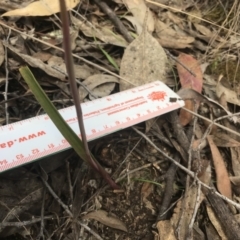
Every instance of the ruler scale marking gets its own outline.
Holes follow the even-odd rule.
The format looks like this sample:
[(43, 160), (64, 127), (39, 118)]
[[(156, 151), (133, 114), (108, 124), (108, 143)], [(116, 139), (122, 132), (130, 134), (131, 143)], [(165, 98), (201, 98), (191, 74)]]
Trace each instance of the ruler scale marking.
[[(93, 140), (152, 118), (184, 106), (184, 101), (179, 100), (179, 96), (160, 81), (156, 81), (151, 83), (105, 97), (81, 104), (83, 112), (85, 129), (88, 141)], [(70, 147), (69, 143), (63, 137), (49, 117), (45, 114), (0, 127), (0, 172), (25, 164), (66, 149)], [(59, 112), (72, 129), (81, 138), (76, 116), (75, 107), (72, 106), (59, 110)], [(169, 98), (177, 98), (177, 102), (169, 102)]]

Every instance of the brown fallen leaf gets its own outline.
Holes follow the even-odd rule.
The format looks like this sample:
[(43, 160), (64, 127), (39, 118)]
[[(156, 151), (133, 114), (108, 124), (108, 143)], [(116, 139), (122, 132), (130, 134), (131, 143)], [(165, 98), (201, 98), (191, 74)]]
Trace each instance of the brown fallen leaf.
[(223, 240), (228, 240), (228, 239), (225, 234), (223, 230), (222, 229), (221, 225), (217, 217), (214, 212), (210, 206), (206, 204), (206, 208), (208, 216), (211, 222), (217, 231), (217, 232), (221, 238)]
[(142, 202), (144, 203), (145, 207), (149, 209), (150, 211), (151, 209), (152, 214), (156, 214), (156, 211), (151, 202), (147, 199), (152, 192), (153, 194), (153, 184), (151, 183), (146, 182), (142, 184), (141, 192)]
[[(52, 1), (46, 0), (43, 0), (39, 1), (33, 2), (26, 6), (26, 7), (9, 11), (3, 14), (2, 17), (5, 16), (49, 16), (56, 13), (60, 12), (60, 9), (59, 0), (50, 0)], [(74, 8), (80, 1), (81, 0), (65, 0), (67, 10)]]
[(39, 59), (33, 57), (25, 54), (19, 53), (17, 49), (6, 43), (4, 43), (4, 47), (5, 46), (11, 51), (13, 55), (17, 58), (17, 57), (21, 59), (21, 61), (23, 61), (27, 63), (31, 66), (37, 68), (39, 68), (45, 72), (50, 76), (57, 78), (59, 80), (65, 81), (65, 75), (49, 66)]
[[(85, 64), (80, 65), (74, 64), (75, 77), (78, 79), (85, 79), (98, 72), (96, 69), (92, 68)], [(66, 66), (64, 61), (63, 58), (56, 56), (52, 56), (47, 62), (50, 67), (55, 70), (55, 69), (58, 70), (62, 73), (66, 73)]]
[(239, 158), (240, 154), (240, 147), (232, 147), (234, 148), (230, 148), (231, 155), (232, 167), (233, 171), (235, 176), (240, 176), (240, 156)]
[(203, 25), (196, 23), (194, 23), (195, 28), (202, 34), (210, 38), (214, 37), (215, 34), (208, 28)]
[(133, 87), (133, 86), (137, 86), (149, 83), (155, 81), (158, 79), (164, 82), (165, 80), (166, 69), (168, 61), (166, 54), (164, 50), (160, 45), (156, 39), (150, 35), (146, 29), (141, 33), (141, 35), (131, 42), (125, 50), (124, 54), (122, 58), (120, 69), (120, 76), (129, 79), (132, 83), (132, 85), (126, 81), (120, 80), (120, 91), (126, 90)]
[[(200, 66), (197, 60), (191, 56), (183, 53), (181, 53), (178, 58), (179, 63), (177, 63), (177, 68), (182, 88), (192, 89), (200, 93), (202, 92), (203, 80), (202, 71)], [(180, 118), (180, 123), (184, 126), (188, 124), (192, 119), (192, 114), (191, 114), (183, 109), (180, 110), (179, 120)], [(190, 100), (186, 100), (185, 103), (185, 108), (190, 109), (188, 110), (194, 111), (194, 103)], [(189, 72), (191, 71), (192, 73)]]
[(240, 183), (240, 176), (231, 176), (229, 177), (231, 181), (234, 185), (238, 185), (239, 187)]
[(213, 137), (209, 135), (210, 136), (207, 136), (208, 141), (212, 154), (213, 163), (215, 168), (216, 176), (217, 188), (221, 194), (222, 194), (230, 199), (232, 199), (232, 192), (231, 185), (227, 170), (223, 159), (218, 149), (213, 140)]
[(222, 81), (219, 81), (216, 87), (216, 93), (219, 98), (220, 98), (222, 94), (225, 94), (226, 101), (233, 104), (240, 106), (240, 100), (236, 92), (235, 91), (224, 86), (221, 82)]
[(182, 35), (176, 32), (176, 31), (166, 24), (159, 20), (156, 20), (156, 24), (155, 22), (156, 28), (156, 33), (158, 38), (157, 39), (163, 47), (170, 48), (179, 49), (190, 48), (193, 46), (189, 45), (194, 42), (195, 38), (183, 35)]
[[(99, 97), (108, 96), (113, 90), (115, 86), (115, 83), (119, 83), (119, 79), (114, 76), (105, 74), (94, 74), (83, 81), (82, 83), (94, 96)], [(79, 92), (81, 101), (90, 93), (82, 86), (79, 87)]]
[(214, 144), (215, 142), (216, 146), (221, 147), (238, 147), (240, 146), (240, 142), (239, 142), (235, 140), (228, 134), (221, 132), (215, 132), (213, 136)]
[(101, 27), (100, 25), (96, 25), (96, 23), (93, 25), (90, 23), (74, 17), (73, 15), (71, 18), (71, 19), (75, 27), (76, 28), (82, 32), (85, 36), (92, 37), (99, 39), (104, 42), (108, 44), (110, 44), (122, 47), (126, 47), (128, 44), (124, 38), (120, 35), (116, 33), (115, 34), (109, 26), (109, 28), (105, 27)]
[(3, 45), (1, 39), (0, 41), (0, 66), (1, 66), (4, 60), (4, 55), (5, 57), (4, 51), (5, 53)]
[(202, 102), (206, 103), (209, 107), (215, 108), (219, 108), (224, 111), (227, 115), (229, 115), (228, 119), (233, 122), (236, 123), (240, 123), (240, 120), (238, 116), (232, 116), (233, 114), (226, 108), (220, 104), (216, 101), (201, 94), (192, 89), (185, 89), (181, 88), (177, 93), (183, 100), (192, 99), (193, 99), (198, 102)]
[(119, 219), (116, 217), (111, 215), (107, 212), (103, 210), (98, 210), (89, 213), (82, 218), (85, 219), (93, 219), (100, 222), (105, 225), (109, 227), (121, 230), (125, 232), (128, 232), (126, 225)]
[[(123, 2), (131, 13), (133, 14), (133, 16), (138, 24), (139, 26), (143, 27), (145, 19), (146, 11), (148, 13), (146, 24), (147, 29), (151, 34), (154, 30), (154, 21), (153, 14), (150, 10), (149, 12), (148, 9), (144, 0), (123, 0)], [(138, 28), (138, 34), (141, 34), (142, 30), (143, 29)]]

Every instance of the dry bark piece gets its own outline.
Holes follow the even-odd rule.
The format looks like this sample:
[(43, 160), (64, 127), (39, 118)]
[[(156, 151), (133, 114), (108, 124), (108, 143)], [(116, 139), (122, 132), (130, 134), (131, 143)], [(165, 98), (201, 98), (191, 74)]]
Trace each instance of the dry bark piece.
[(210, 202), (212, 208), (215, 215), (218, 219), (220, 223), (221, 227), (227, 238), (228, 239), (240, 239), (240, 234), (239, 230), (240, 226), (234, 217), (234, 215), (232, 214), (224, 201), (210, 190), (206, 189), (204, 191), (208, 201)]
[(171, 219), (171, 222), (175, 231), (178, 229), (178, 239), (188, 239), (189, 234), (189, 226), (193, 216), (196, 206), (197, 203), (199, 208), (199, 206), (203, 199), (203, 195), (201, 191), (199, 197), (198, 194), (198, 189), (197, 185), (193, 185), (189, 190), (186, 194), (186, 195), (185, 199), (181, 199), (177, 204), (177, 205), (174, 210), (174, 213)]
[(160, 240), (175, 240), (177, 239), (174, 234), (174, 230), (170, 220), (166, 220), (164, 221), (160, 221), (157, 223), (157, 227), (159, 235), (160, 236), (158, 236)]

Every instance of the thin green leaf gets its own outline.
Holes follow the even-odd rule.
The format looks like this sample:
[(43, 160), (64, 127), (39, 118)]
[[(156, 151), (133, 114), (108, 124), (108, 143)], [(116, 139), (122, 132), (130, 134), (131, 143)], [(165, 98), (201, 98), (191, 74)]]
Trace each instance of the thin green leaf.
[(33, 93), (35, 97), (45, 111), (51, 119), (55, 125), (61, 133), (81, 158), (93, 167), (94, 167), (96, 171), (98, 171), (109, 184), (115, 189), (119, 188), (116, 184), (105, 171), (92, 155), (91, 154), (92, 160), (92, 162), (89, 162), (89, 160), (88, 155), (87, 155), (83, 144), (79, 137), (76, 134), (69, 126), (62, 117), (49, 99), (36, 80), (34, 76), (28, 67), (21, 67), (19, 70), (22, 76), (27, 83), (29, 87)]
[(83, 160), (87, 161), (85, 152), (82, 141), (80, 139), (77, 135), (69, 126), (62, 117), (49, 99), (36, 80), (34, 76), (28, 67), (21, 67), (19, 70), (22, 76), (27, 83), (37, 100), (56, 126), (61, 133), (77, 153)]
[(119, 71), (119, 68), (117, 64), (113, 58), (102, 48), (99, 46), (99, 48), (106, 57), (111, 64), (115, 67), (115, 69)]

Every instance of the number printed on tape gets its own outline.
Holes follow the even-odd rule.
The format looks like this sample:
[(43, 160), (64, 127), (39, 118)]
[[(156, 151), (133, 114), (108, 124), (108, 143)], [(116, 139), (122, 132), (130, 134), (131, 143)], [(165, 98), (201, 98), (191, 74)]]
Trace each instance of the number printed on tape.
[[(86, 133), (88, 141), (104, 136), (111, 133), (128, 127), (155, 117), (184, 106), (184, 101), (180, 99), (178, 95), (160, 81), (157, 81), (105, 97), (81, 104), (82, 108)], [(49, 117), (46, 114), (0, 127), (0, 172), (22, 165), (66, 149), (70, 147), (68, 143), (55, 126)], [(63, 118), (81, 139), (81, 135), (78, 126), (76, 114), (74, 106), (58, 110)], [(176, 99), (176, 101), (171, 101), (171, 99)]]

